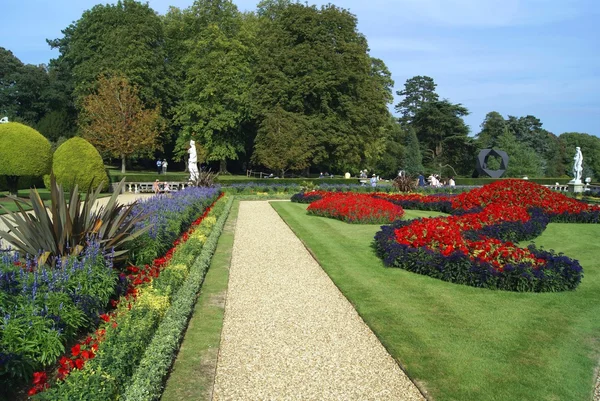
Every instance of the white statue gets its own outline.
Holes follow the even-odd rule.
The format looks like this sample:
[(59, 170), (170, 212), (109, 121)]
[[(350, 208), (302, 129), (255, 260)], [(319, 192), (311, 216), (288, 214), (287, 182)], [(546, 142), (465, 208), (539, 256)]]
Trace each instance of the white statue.
[(190, 174), (190, 181), (195, 181), (199, 177), (199, 173), (197, 165), (197, 153), (196, 149), (195, 142), (194, 140), (190, 140), (190, 147), (188, 151), (189, 155), (188, 167)]
[(0, 119), (0, 123), (7, 123), (9, 122), (8, 117), (2, 117), (4, 118)]
[(580, 184), (583, 182), (581, 180), (583, 168), (582, 169), (583, 163), (583, 158), (582, 153), (580, 147), (576, 147), (576, 153), (574, 157), (573, 172), (573, 180), (569, 181), (571, 182), (569, 183)]

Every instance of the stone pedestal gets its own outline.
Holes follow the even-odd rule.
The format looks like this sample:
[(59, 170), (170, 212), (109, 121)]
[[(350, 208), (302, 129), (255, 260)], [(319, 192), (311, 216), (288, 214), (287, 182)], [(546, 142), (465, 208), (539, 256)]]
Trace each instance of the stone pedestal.
[(572, 181), (568, 183), (569, 191), (569, 192), (574, 193), (583, 193), (584, 191), (584, 184), (579, 180), (574, 182)]

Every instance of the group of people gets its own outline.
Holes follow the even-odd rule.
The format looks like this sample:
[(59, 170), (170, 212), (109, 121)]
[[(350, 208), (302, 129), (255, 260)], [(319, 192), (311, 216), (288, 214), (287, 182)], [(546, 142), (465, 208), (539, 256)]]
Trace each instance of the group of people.
[(439, 176), (440, 175), (435, 174), (431, 174), (427, 179), (420, 173), (418, 177), (417, 185), (421, 187), (428, 185), (433, 187), (437, 187), (448, 186), (453, 187), (456, 185), (455, 181), (452, 176), (447, 180), (442, 181)]
[(169, 193), (170, 191), (170, 187), (168, 182), (164, 182), (163, 184), (160, 183), (158, 179), (157, 178), (153, 184), (153, 190), (156, 195), (160, 193)]
[(162, 162), (159, 158), (156, 163), (157, 171), (158, 174), (166, 174), (167, 172), (168, 163), (166, 159), (162, 160)]

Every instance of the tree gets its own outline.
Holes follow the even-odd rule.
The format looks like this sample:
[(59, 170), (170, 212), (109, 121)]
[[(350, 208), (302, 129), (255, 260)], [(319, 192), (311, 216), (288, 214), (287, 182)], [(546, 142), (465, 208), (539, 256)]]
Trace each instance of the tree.
[(501, 114), (495, 111), (492, 111), (487, 114), (481, 125), (481, 130), (477, 136), (477, 141), (480, 149), (492, 148), (497, 146), (498, 139), (504, 132), (506, 125), (505, 121)]
[(34, 129), (28, 126), (15, 122), (0, 124), (0, 171), (0, 175), (6, 176), (9, 192), (12, 195), (17, 196), (18, 190), (18, 181), (20, 176), (42, 176), (48, 173), (51, 167), (52, 157), (50, 142)]
[(417, 137), (416, 132), (412, 127), (409, 127), (406, 132), (405, 156), (403, 162), (402, 167), (407, 173), (412, 175), (416, 175), (423, 172), (424, 170), (422, 162), (422, 153), (421, 153), (419, 141)]
[(541, 157), (537, 155), (535, 151), (529, 147), (518, 142), (510, 129), (506, 127), (503, 133), (498, 139), (498, 148), (505, 151), (509, 157), (508, 167), (504, 176), (507, 177), (520, 177), (525, 176), (538, 177), (542, 176), (543, 170)]
[(239, 154), (244, 151), (245, 143), (241, 125), (249, 116), (248, 95), (251, 77), (249, 41), (251, 37), (242, 27), (241, 15), (234, 4), (229, 0), (203, 0), (196, 2), (189, 12), (194, 15), (192, 30), (197, 32), (194, 38), (188, 43), (189, 51), (182, 59), (186, 76), (183, 86), (182, 98), (175, 108), (177, 122), (182, 127), (184, 136), (198, 141), (208, 150), (208, 160), (221, 162), (220, 172), (226, 172), (226, 160), (237, 159)]
[(126, 76), (130, 82), (139, 88), (139, 95), (145, 106), (154, 106), (161, 104), (167, 109), (172, 95), (172, 81), (166, 73), (165, 67), (164, 36), (162, 20), (149, 5), (132, 0), (119, 0), (116, 4), (96, 5), (90, 10), (85, 11), (80, 19), (63, 30), (63, 38), (48, 40), (50, 47), (59, 49), (60, 55), (55, 63), (72, 76), (75, 97), (79, 102), (96, 88), (98, 75), (105, 73), (116, 73)]
[(559, 136), (559, 140), (564, 147), (564, 157), (563, 161), (565, 166), (567, 166), (570, 175), (571, 169), (573, 165), (573, 157), (575, 153), (575, 149), (578, 145), (580, 147), (583, 155), (583, 166), (584, 168), (583, 177), (595, 177), (597, 180), (600, 176), (600, 138), (590, 134), (573, 132), (564, 133)]
[(374, 170), (382, 177), (387, 177), (392, 178), (396, 177), (400, 169), (402, 169), (403, 161), (405, 157), (405, 146), (404, 146), (406, 134), (398, 122), (396, 118), (390, 115), (388, 126), (386, 127), (387, 137), (384, 151), (377, 163)]
[(426, 103), (438, 101), (438, 96), (435, 92), (436, 85), (434, 82), (433, 78), (426, 76), (414, 76), (406, 81), (403, 90), (397, 91), (397, 95), (406, 97), (395, 106), (395, 110), (401, 114), (400, 122), (404, 124), (411, 124), (416, 114)]
[(37, 66), (29, 64), (24, 64), (9, 51), (0, 47), (0, 116), (7, 116), (12, 120), (18, 120), (33, 124), (37, 123), (47, 110), (48, 106), (44, 100), (42, 95), (45, 89), (48, 85), (48, 75), (44, 65)]
[(84, 99), (80, 127), (85, 138), (99, 149), (121, 159), (121, 172), (126, 173), (126, 158), (136, 154), (149, 154), (158, 147), (157, 139), (161, 129), (160, 124), (160, 110), (158, 106), (152, 109), (145, 109), (138, 95), (138, 89), (129, 83), (127, 79), (121, 76), (108, 77), (104, 75), (99, 78), (97, 93), (89, 95)]
[(273, 112), (267, 113), (260, 126), (255, 143), (254, 161), (274, 170), (281, 172), (281, 177), (284, 178), (287, 170), (301, 170), (308, 167), (312, 156), (315, 139), (312, 133), (311, 124), (307, 117), (299, 114), (284, 111), (281, 107), (276, 107)]
[(452, 153), (456, 152), (456, 148), (445, 146), (451, 141), (466, 140), (469, 132), (469, 129), (462, 118), (468, 114), (468, 110), (460, 104), (453, 104), (446, 100), (441, 101), (434, 101), (425, 103), (415, 114), (412, 124), (422, 147), (426, 152), (429, 159), (434, 167), (452, 158)]
[(389, 114), (387, 103), (391, 101), (391, 87), (393, 82), (384, 63), (369, 56), (367, 40), (357, 30), (357, 21), (355, 15), (329, 4), (320, 8), (282, 1), (270, 1), (261, 3), (252, 95), (253, 113), (260, 122), (274, 107), (281, 107), (284, 111), (305, 116), (311, 121), (315, 140), (311, 164), (339, 171), (356, 170), (366, 164), (374, 166), (385, 149)]

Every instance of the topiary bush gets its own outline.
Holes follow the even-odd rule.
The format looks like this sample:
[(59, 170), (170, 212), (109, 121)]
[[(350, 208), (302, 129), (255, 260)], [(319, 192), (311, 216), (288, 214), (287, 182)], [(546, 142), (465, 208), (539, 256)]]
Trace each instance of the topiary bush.
[[(80, 137), (73, 137), (65, 142), (57, 148), (53, 156), (52, 167), (57, 183), (61, 184), (66, 190), (72, 190), (76, 184), (83, 191), (87, 191), (91, 185), (94, 189), (101, 184), (104, 192), (108, 187), (109, 179), (106, 173), (102, 159), (99, 153), (94, 146), (84, 139)], [(50, 180), (45, 178), (45, 182)]]
[(0, 176), (5, 176), (9, 192), (16, 196), (18, 187), (18, 181), (20, 176), (42, 176), (50, 171), (52, 156), (50, 142), (36, 130), (23, 124), (12, 122), (8, 123), (0, 124)]

